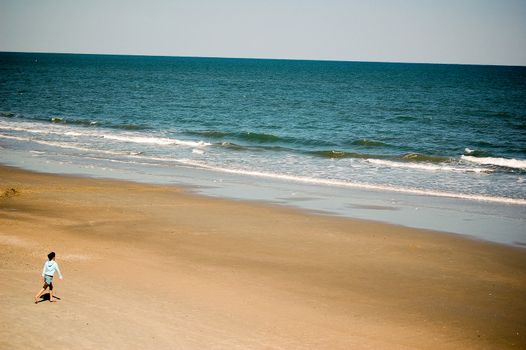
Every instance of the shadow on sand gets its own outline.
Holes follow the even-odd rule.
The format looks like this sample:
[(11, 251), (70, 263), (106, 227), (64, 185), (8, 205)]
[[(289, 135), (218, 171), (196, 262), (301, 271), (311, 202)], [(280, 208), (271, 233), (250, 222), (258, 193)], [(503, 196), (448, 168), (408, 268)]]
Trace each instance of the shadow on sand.
[[(40, 296), (40, 300), (36, 301), (35, 303), (40, 303), (46, 301), (50, 301), (50, 294), (48, 293), (46, 293)], [(56, 296), (54, 296), (54, 301), (61, 300), (61, 298)]]

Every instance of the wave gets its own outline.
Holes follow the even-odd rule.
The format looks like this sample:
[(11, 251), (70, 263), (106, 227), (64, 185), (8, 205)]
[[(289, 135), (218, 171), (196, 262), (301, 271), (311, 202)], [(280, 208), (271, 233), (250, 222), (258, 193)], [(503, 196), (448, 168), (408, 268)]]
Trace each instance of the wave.
[(306, 153), (296, 149), (274, 145), (242, 145), (232, 142), (224, 141), (224, 142), (213, 144), (215, 146), (227, 149), (233, 151), (243, 151), (262, 152), (267, 151), (278, 152), (301, 153)]
[[(78, 150), (85, 152), (92, 152), (108, 154), (113, 155), (130, 155), (130, 152), (119, 152), (106, 150), (96, 149), (92, 149), (80, 146), (76, 144), (49, 141), (37, 140), (36, 139), (19, 137), (0, 134), (0, 138), (11, 139), (21, 141), (28, 141), (44, 145), (55, 147)], [(29, 151), (32, 152), (40, 152), (38, 151)]]
[(84, 126), (94, 126), (98, 124), (98, 122), (96, 121), (91, 120), (73, 119), (67, 119), (60, 117), (53, 117), (49, 119), (52, 123), (63, 124), (79, 125)]
[(16, 113), (10, 112), (0, 111), (0, 117), (9, 118), (13, 118), (17, 116)]
[(117, 129), (130, 130), (148, 130), (152, 128), (143, 124), (138, 124), (124, 123), (122, 124), (109, 124), (108, 127)]
[(469, 148), (465, 148), (464, 153), (464, 155), (476, 157), (488, 157), (492, 155), (488, 152), (479, 150), (474, 150)]
[(462, 155), (461, 159), (468, 162), (480, 164), (487, 165), (502, 167), (517, 169), (526, 169), (526, 160), (521, 160), (504, 158), (484, 157), (478, 157)]
[[(76, 150), (88, 153), (98, 153), (117, 156), (125, 156), (132, 157), (143, 156), (145, 152), (129, 151), (115, 151), (98, 149), (94, 149), (80, 146), (80, 145), (72, 143), (68, 143), (48, 141), (38, 140), (28, 138), (24, 138), (15, 136), (4, 135), (0, 134), (0, 138), (11, 139), (21, 141), (28, 141), (43, 145), (61, 148)], [(32, 150), (31, 149), (30, 153), (40, 154), (44, 154), (47, 152)], [(120, 161), (115, 159), (106, 159), (104, 160), (115, 162)], [(91, 158), (84, 153), (82, 156), (84, 158)]]
[(359, 139), (351, 142), (350, 144), (353, 145), (368, 147), (381, 147), (390, 146), (384, 142), (372, 140), (366, 139)]
[(256, 142), (261, 143), (273, 143), (278, 142), (282, 140), (282, 138), (276, 135), (263, 133), (247, 132), (241, 132), (243, 133), (238, 133), (236, 134), (237, 138), (244, 140)]
[(73, 131), (62, 128), (58, 129), (47, 128), (43, 129), (41, 124), (37, 124), (27, 122), (21, 123), (17, 123), (17, 125), (5, 124), (0, 120), (0, 130), (20, 131), (33, 134), (51, 134), (58, 135), (79, 136), (83, 134)]
[(75, 125), (91, 127), (98, 126), (106, 128), (120, 129), (125, 130), (145, 130), (152, 129), (148, 126), (143, 124), (123, 123), (103, 123), (99, 121), (85, 119), (67, 119), (58, 117), (54, 117), (49, 120), (53, 123), (71, 125)]
[(229, 134), (228, 133), (219, 131), (186, 131), (186, 134), (192, 135), (205, 136), (203, 137), (215, 138), (220, 139), (225, 137)]
[(407, 153), (409, 154), (405, 154), (402, 156), (398, 158), (403, 161), (420, 162), (424, 162), (439, 163), (446, 162), (451, 160), (451, 158), (442, 156), (438, 156), (422, 154), (418, 153)]
[(231, 150), (240, 151), (246, 151), (250, 150), (250, 148), (243, 146), (230, 142), (223, 142), (219, 144), (220, 146)]
[[(274, 134), (262, 133), (247, 131), (243, 132), (231, 131), (220, 131), (216, 130), (196, 131), (188, 130), (183, 132), (183, 134), (203, 137), (209, 139), (223, 140), (232, 144), (236, 144), (231, 140), (239, 141), (242, 145), (242, 147), (251, 147), (270, 150), (274, 149), (271, 147), (278, 147), (273, 150), (282, 150), (275, 144), (285, 144), (290, 146), (293, 145), (299, 148), (306, 147), (332, 147), (336, 144), (325, 140), (313, 139), (307, 139), (298, 137), (286, 136), (279, 136)], [(302, 152), (301, 150), (284, 147), (282, 148), (296, 152)], [(267, 145), (273, 145), (270, 147)]]
[[(5, 135), (0, 134), (0, 138), (14, 139), (24, 141), (30, 141), (45, 145), (78, 150), (89, 153), (93, 152), (112, 155), (126, 156), (127, 158), (138, 159), (145, 161), (157, 161), (175, 163), (188, 166), (234, 174), (269, 178), (281, 180), (320, 185), (345, 187), (368, 190), (373, 190), (397, 192), (401, 193), (443, 197), (490, 202), (513, 204), (526, 205), (526, 199), (470, 194), (437, 191), (414, 188), (401, 187), (390, 185), (353, 182), (339, 179), (327, 179), (302, 176), (259, 171), (227, 168), (218, 166), (209, 165), (195, 160), (145, 156), (144, 154), (125, 151), (118, 152), (114, 151), (87, 148), (74, 144), (44, 141)], [(405, 166), (412, 165), (422, 166), (424, 164), (413, 164), (405, 163)], [(378, 162), (382, 160), (367, 160), (370, 162)], [(111, 158), (106, 160), (114, 161)]]
[(264, 133), (248, 132), (229, 132), (217, 131), (211, 130), (213, 131), (188, 131), (185, 133), (192, 135), (196, 135), (203, 136), (211, 138), (222, 139), (227, 137), (260, 143), (274, 143), (283, 140), (283, 138), (279, 136), (271, 134)]
[(347, 158), (370, 159), (390, 159), (394, 161), (398, 161), (400, 163), (418, 162), (433, 163), (442, 163), (451, 161), (451, 158), (442, 156), (437, 156), (414, 153), (405, 154), (397, 157), (396, 156), (376, 154), (377, 155), (363, 153), (351, 152), (336, 150), (323, 150), (319, 151), (310, 151), (306, 153), (319, 157), (326, 158)]
[(50, 122), (54, 124), (75, 125), (89, 127), (99, 127), (116, 129), (129, 130), (147, 130), (152, 128), (147, 125), (139, 123), (126, 123), (128, 122), (118, 123), (116, 122), (112, 123), (104, 122), (100, 120), (74, 118), (58, 116), (47, 117), (39, 116), (27, 116), (20, 114), (12, 112), (0, 112), (0, 117), (7, 118), (15, 118), (27, 121)]
[(465, 173), (469, 172), (478, 173), (490, 173), (494, 171), (488, 168), (470, 167), (458, 167), (449, 165), (452, 159), (447, 157), (434, 156), (412, 153), (397, 157), (394, 157), (386, 155), (375, 155), (360, 153), (331, 150), (327, 150), (325, 151), (318, 151), (308, 152), (309, 154), (324, 158), (334, 159), (349, 158), (364, 159), (367, 163), (387, 167), (411, 169), (429, 171), (444, 171), (461, 172)]
[(320, 151), (311, 151), (306, 153), (312, 155), (319, 157), (332, 159), (351, 158), (367, 159), (368, 158), (376, 158), (376, 157), (380, 158), (383, 157), (379, 155), (361, 154), (363, 153), (350, 152), (334, 150), (324, 150)]
[(420, 163), (400, 162), (387, 160), (375, 159), (367, 159), (367, 162), (372, 164), (389, 167), (402, 168), (419, 170), (430, 171), (445, 171), (460, 172), (467, 173), (465, 172), (484, 173), (490, 173), (493, 171), (491, 169), (483, 168), (470, 168), (456, 167), (448, 165), (443, 164), (443, 165), (427, 163)]
[(212, 144), (201, 141), (195, 141), (181, 140), (170, 138), (155, 137), (141, 136), (136, 136), (128, 135), (124, 136), (120, 135), (102, 134), (101, 136), (106, 139), (116, 140), (119, 141), (137, 143), (146, 144), (169, 145), (179, 145), (191, 147), (206, 147)]
[[(61, 135), (77, 137), (91, 137), (109, 139), (119, 141), (144, 144), (171, 145), (176, 145), (192, 147), (205, 147), (212, 144), (202, 141), (182, 140), (171, 138), (144, 136), (137, 133), (135, 135), (131, 133), (127, 134), (116, 134), (104, 133), (103, 130), (83, 129), (79, 128), (73, 129), (68, 128), (64, 125), (57, 125), (52, 128), (48, 127), (45, 127), (41, 124), (27, 122), (17, 123), (17, 125), (8, 124), (0, 122), (0, 129), (6, 130), (21, 131), (33, 134)], [(59, 124), (64, 124), (60, 122)]]
[[(201, 162), (187, 159), (179, 159), (156, 157), (151, 157), (150, 160), (177, 163), (185, 165), (219, 172), (267, 178), (319, 185), (323, 185), (353, 188), (367, 190), (386, 191), (410, 194), (471, 200), (521, 205), (526, 205), (526, 199), (504, 197), (483, 195), (446, 192), (394, 186), (390, 185), (361, 183), (335, 179), (326, 179), (276, 173), (248, 170), (227, 168), (205, 164)], [(138, 155), (137, 158), (143, 158)]]

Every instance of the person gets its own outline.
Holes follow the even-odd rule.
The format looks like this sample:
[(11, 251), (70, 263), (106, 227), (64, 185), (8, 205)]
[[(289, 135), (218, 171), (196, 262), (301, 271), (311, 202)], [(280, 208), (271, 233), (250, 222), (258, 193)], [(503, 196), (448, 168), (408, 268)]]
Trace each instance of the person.
[(51, 251), (48, 255), (48, 260), (44, 264), (42, 274), (44, 284), (42, 288), (35, 296), (35, 303), (38, 303), (38, 300), (47, 288), (49, 288), (49, 293), (50, 297), (49, 298), (50, 302), (54, 302), (53, 297), (53, 277), (56, 270), (61, 281), (63, 278), (58, 264), (55, 260), (55, 253)]

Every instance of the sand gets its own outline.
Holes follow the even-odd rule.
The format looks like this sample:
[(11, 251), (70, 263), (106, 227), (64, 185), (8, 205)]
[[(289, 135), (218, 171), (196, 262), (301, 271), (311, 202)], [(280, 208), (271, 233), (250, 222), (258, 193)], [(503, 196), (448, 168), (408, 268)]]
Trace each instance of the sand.
[[(270, 205), (201, 197), (174, 187), (33, 173), (0, 166), (0, 294), (0, 349), (151, 349), (526, 349), (526, 249), (484, 242), (444, 233), (414, 229), (379, 223), (326, 216)], [(41, 271), (47, 252), (55, 250), (65, 280), (54, 279), (59, 302), (33, 304), (33, 296), (41, 286)]]

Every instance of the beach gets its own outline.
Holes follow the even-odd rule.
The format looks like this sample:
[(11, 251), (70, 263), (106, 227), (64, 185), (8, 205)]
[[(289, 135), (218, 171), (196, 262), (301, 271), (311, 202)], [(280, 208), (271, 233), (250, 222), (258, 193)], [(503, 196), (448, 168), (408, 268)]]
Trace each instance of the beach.
[(0, 68), (4, 78), (0, 83), (0, 163), (26, 170), (184, 187), (209, 197), (265, 202), (341, 216), (466, 235), (493, 242), (524, 247), (526, 243), (526, 168), (524, 123), (526, 67), (518, 67), (404, 63), (148, 56), (0, 52)]
[(334, 1), (222, 2), (172, 2), (138, 3), (42, 1), (0, 2), (0, 138), (0, 350), (52, 349), (257, 350), (373, 350), (526, 349), (526, 46), (520, 45), (526, 32), (526, 6), (522, 2), (434, 3)]
[[(66, 349), (130, 349), (506, 349), (526, 348), (526, 252), (523, 248), (486, 242), (450, 234), (367, 221), (330, 216), (262, 203), (229, 200), (199, 196), (178, 187), (38, 173), (2, 166), (0, 170), (0, 248), (2, 288), (0, 306), (0, 348), (13, 349), (43, 348)], [(32, 298), (41, 286), (41, 267), (50, 251), (55, 251), (65, 280), (55, 280), (57, 303), (41, 302), (34, 304)]]

